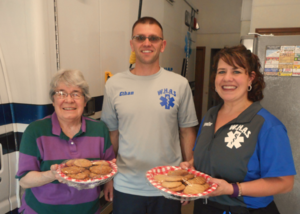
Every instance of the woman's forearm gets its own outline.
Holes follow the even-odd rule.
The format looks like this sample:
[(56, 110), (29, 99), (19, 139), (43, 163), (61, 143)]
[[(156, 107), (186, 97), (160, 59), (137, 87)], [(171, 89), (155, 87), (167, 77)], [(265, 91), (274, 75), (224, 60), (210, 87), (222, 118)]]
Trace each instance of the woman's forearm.
[(20, 180), (20, 186), (24, 188), (29, 188), (38, 187), (49, 183), (55, 180), (56, 180), (55, 175), (49, 170), (47, 171), (41, 172), (36, 171), (32, 171), (28, 173), (23, 177)]
[(281, 176), (283, 177), (265, 178), (264, 178), (252, 181), (240, 183), (242, 194), (243, 195), (256, 197), (260, 197), (274, 195), (291, 191), (293, 187), (294, 181), (294, 176)]

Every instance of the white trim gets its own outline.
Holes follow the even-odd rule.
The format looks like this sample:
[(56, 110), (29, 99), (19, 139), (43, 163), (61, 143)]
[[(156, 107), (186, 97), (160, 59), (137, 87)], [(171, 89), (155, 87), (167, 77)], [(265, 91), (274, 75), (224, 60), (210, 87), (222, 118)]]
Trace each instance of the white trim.
[[(7, 133), (12, 131), (19, 132), (24, 132), (28, 125), (28, 124), (15, 123), (13, 124), (9, 124), (0, 126), (0, 134), (2, 134)], [(14, 129), (15, 126), (15, 131)]]
[(16, 131), (19, 132), (24, 132), (25, 130), (29, 124), (26, 124), (16, 123)]

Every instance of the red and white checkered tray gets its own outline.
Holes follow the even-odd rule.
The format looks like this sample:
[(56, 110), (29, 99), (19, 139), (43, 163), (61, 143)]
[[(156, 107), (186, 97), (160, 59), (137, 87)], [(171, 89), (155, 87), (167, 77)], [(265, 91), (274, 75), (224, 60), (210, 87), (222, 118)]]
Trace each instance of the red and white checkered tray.
[(197, 194), (186, 194), (182, 192), (175, 192), (165, 188), (161, 186), (161, 183), (154, 180), (154, 176), (159, 174), (166, 175), (170, 171), (178, 170), (183, 168), (176, 166), (159, 166), (147, 171), (146, 176), (149, 182), (160, 191), (163, 196), (170, 199), (179, 200), (190, 201), (195, 200), (201, 198), (208, 198), (207, 194), (208, 194), (216, 190), (217, 186), (217, 184), (209, 182), (209, 178), (211, 178), (210, 176), (198, 171), (190, 169), (186, 169), (188, 171), (196, 176), (201, 176), (205, 178), (207, 183), (210, 185), (210, 188), (205, 191), (205, 192)]
[[(70, 186), (74, 187), (80, 190), (83, 189), (90, 189), (95, 187), (106, 183), (112, 179), (116, 174), (118, 170), (117, 165), (114, 163), (110, 161), (107, 161), (110, 165), (112, 167), (112, 171), (108, 174), (104, 175), (103, 177), (99, 178), (84, 180), (79, 180), (68, 177), (67, 175), (62, 172), (61, 171), (62, 168), (65, 167), (65, 162), (62, 162), (64, 163), (58, 165), (58, 167), (57, 171), (56, 171), (63, 181), (63, 183), (65, 183)], [(97, 161), (99, 160), (95, 160), (93, 161)]]

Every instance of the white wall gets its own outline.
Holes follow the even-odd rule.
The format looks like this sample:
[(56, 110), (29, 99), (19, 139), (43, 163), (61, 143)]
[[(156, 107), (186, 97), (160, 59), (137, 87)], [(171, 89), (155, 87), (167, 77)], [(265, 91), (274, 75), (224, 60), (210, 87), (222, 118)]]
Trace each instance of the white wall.
[(241, 19), (241, 25), (240, 36), (243, 36), (248, 35), (248, 34), (250, 31), (251, 18), (252, 10), (252, 0), (243, 0), (242, 2)]
[(208, 102), (209, 85), (210, 65), (210, 57), (212, 48), (222, 48), (225, 46), (231, 46), (238, 45), (240, 41), (241, 19), (241, 14), (242, 0), (232, 0), (228, 1), (220, 0), (200, 0), (196, 2), (196, 6), (199, 10), (198, 20), (199, 20), (200, 29), (197, 33), (196, 46), (206, 46), (205, 63), (205, 68), (203, 92), (203, 98), (202, 115), (206, 114)]
[(118, 0), (105, 1), (85, 0), (87, 1), (71, 0), (58, 0), (57, 2), (59, 37), (60, 67), (67, 68), (78, 69), (82, 71), (90, 87), (90, 92), (91, 96), (100, 96), (104, 94), (104, 71), (110, 71), (114, 74), (126, 70), (129, 66), (130, 47), (129, 42), (131, 36), (130, 31), (132, 23), (135, 21), (138, 13), (138, 3), (129, 0), (125, 1), (116, 1)]
[(18, 103), (47, 104), (51, 101), (47, 96), (49, 89), (49, 80), (56, 69), (54, 34), (54, 19), (51, 13), (53, 10), (53, 1), (22, 0), (0, 0), (0, 44), (3, 54), (8, 76), (12, 98), (11, 102)]
[[(51, 1), (29, 0), (0, 0), (0, 29), (6, 29), (0, 31), (0, 43), (5, 59), (12, 97), (12, 102), (28, 104), (47, 104), (51, 102), (48, 96), (49, 84), (52, 75), (57, 71), (57, 67), (54, 12), (55, 2), (56, 4), (59, 45), (58, 44), (59, 62), (60, 68), (78, 69), (82, 71), (90, 87), (91, 96), (102, 96), (104, 92), (104, 71), (110, 71), (114, 74), (128, 69), (129, 65), (131, 30), (133, 24), (138, 18), (139, 1), (135, 0), (61, 0)], [(171, 4), (167, 1), (157, 0), (143, 0), (141, 16), (152, 16), (160, 22), (164, 28), (164, 33), (167, 44), (165, 51), (161, 56), (161, 67), (172, 67), (174, 72), (181, 73), (182, 62), (185, 55), (184, 51), (185, 41), (184, 41), (188, 28), (184, 23), (185, 10), (191, 9), (183, 0)], [(189, 61), (187, 77), (190, 81), (194, 81), (195, 57), (195, 42), (192, 46), (193, 51)], [(192, 40), (196, 41), (196, 33), (192, 32)], [(189, 0), (192, 2), (197, 0)]]
[[(93, 0), (80, 1), (68, 0), (57, 0), (59, 35), (60, 59), (61, 68), (75, 68), (81, 70), (84, 74), (90, 86), (91, 96), (98, 96), (103, 95), (104, 91), (104, 71), (111, 71), (113, 75), (129, 68), (129, 58), (131, 51), (129, 43), (131, 36), (132, 25), (138, 18), (139, 1), (133, 0), (125, 0), (121, 1), (115, 0), (108, 1), (104, 0), (97, 1)], [(164, 29), (164, 36), (167, 41), (167, 46), (164, 53), (160, 57), (162, 67), (172, 67), (174, 72), (179, 73), (181, 72), (182, 61), (185, 56), (184, 49), (185, 44), (184, 39), (188, 28), (184, 25), (184, 15), (185, 9), (190, 10), (189, 6), (183, 1), (178, 1), (171, 5), (168, 1), (155, 0), (143, 0), (141, 16), (151, 16), (157, 19), (162, 25)], [(190, 81), (194, 80), (194, 60), (195, 52), (192, 53), (190, 65), (187, 76)], [(194, 41), (197, 33), (193, 33)], [(193, 47), (195, 50), (195, 43)]]
[[(131, 50), (129, 44), (131, 37), (131, 31), (133, 23), (137, 20), (138, 17), (139, 1), (133, 0), (129, 0), (117, 1), (119, 0), (108, 1), (102, 0), (100, 6), (101, 10), (100, 15), (101, 19), (100, 28), (100, 64), (101, 71), (109, 70), (114, 74), (126, 70), (129, 66), (129, 58)], [(181, 73), (182, 62), (185, 55), (184, 48), (185, 44), (184, 39), (188, 28), (184, 23), (185, 10), (190, 11), (190, 7), (183, 1), (177, 1), (172, 4), (165, 0), (144, 0), (142, 6), (141, 17), (146, 16), (151, 16), (158, 20), (162, 24), (164, 32), (164, 37), (167, 42), (166, 50), (160, 56), (160, 63), (162, 67), (171, 67), (175, 73)], [(192, 45), (193, 50), (190, 59), (190, 66), (187, 73), (187, 77), (189, 81), (193, 81), (195, 77), (194, 71), (195, 67), (195, 42)], [(195, 30), (192, 34), (192, 40), (196, 41), (196, 33)]]
[(255, 32), (255, 28), (276, 28), (299, 27), (300, 13), (300, 0), (232, 0), (228, 1), (218, 0), (200, 0), (195, 3), (197, 8), (199, 9), (198, 21), (200, 25), (200, 29), (197, 33), (196, 46), (206, 46), (205, 67), (202, 114), (206, 113), (207, 109), (209, 78), (210, 60), (211, 48), (222, 48), (225, 46), (231, 46), (239, 44), (241, 36), (246, 35), (250, 32)]
[(101, 90), (100, 84), (100, 80), (104, 78), (100, 74), (100, 25), (99, 2), (90, 0), (86, 1), (58, 0), (57, 3), (58, 21), (60, 68), (69, 69), (77, 69), (82, 71), (90, 87), (90, 92), (92, 96), (101, 95), (96, 93), (96, 92)]
[(252, 5), (252, 16), (250, 30), (254, 33), (256, 28), (282, 28), (295, 27), (299, 27), (300, 13), (300, 0), (253, 0)]
[(130, 47), (129, 42), (131, 38), (131, 31), (132, 25), (137, 19), (138, 15), (139, 3), (138, 1), (126, 0), (118, 1), (120, 0), (112, 0), (110, 1), (102, 0), (100, 6), (100, 68), (101, 72), (110, 71), (114, 74), (119, 72), (124, 71), (129, 68), (129, 59), (131, 51)]
[[(174, 69), (173, 71), (180, 74), (182, 66), (183, 58), (187, 57), (184, 51), (185, 43), (185, 37), (187, 36), (188, 28), (185, 24), (185, 12), (186, 10), (191, 13), (191, 7), (187, 3), (182, 0), (179, 0), (172, 4), (167, 1), (161, 1), (164, 2), (163, 20), (164, 34), (167, 41), (167, 46), (165, 51), (162, 57), (161, 63), (163, 67), (171, 67)], [(189, 81), (195, 81), (195, 66), (196, 44), (196, 40), (197, 32), (192, 30), (191, 35), (192, 43), (191, 45), (192, 51), (191, 55), (188, 60), (188, 66), (186, 76)], [(189, 0), (188, 2), (195, 8), (195, 0)], [(196, 12), (195, 17), (199, 16)]]

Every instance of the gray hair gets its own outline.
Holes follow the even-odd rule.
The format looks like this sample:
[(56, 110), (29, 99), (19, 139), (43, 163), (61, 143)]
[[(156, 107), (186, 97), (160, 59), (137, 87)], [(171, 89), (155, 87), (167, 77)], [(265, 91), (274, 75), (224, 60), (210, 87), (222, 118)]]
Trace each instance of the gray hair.
[(89, 88), (88, 84), (84, 78), (84, 77), (81, 71), (77, 70), (63, 69), (61, 69), (53, 76), (51, 81), (50, 84), (50, 88), (49, 95), (52, 102), (54, 102), (54, 100), (53, 96), (55, 93), (55, 89), (58, 87), (59, 83), (63, 83), (67, 85), (68, 86), (75, 86), (79, 87), (82, 91), (84, 96), (85, 102), (89, 102), (88, 101), (91, 97), (89, 93)]

